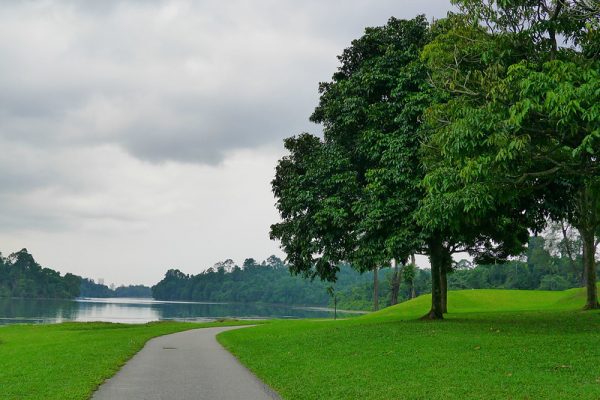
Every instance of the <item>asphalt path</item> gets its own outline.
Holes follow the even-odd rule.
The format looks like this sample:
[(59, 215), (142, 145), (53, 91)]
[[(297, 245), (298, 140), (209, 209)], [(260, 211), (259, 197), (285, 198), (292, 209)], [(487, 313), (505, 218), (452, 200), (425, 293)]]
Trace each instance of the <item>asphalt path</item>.
[(218, 333), (232, 329), (240, 329), (240, 327), (217, 327), (191, 330), (155, 338), (147, 342), (144, 348), (139, 352), (113, 377), (102, 384), (92, 397), (93, 400), (250, 400), (266, 400), (279, 399), (276, 393), (258, 379), (216, 341), (215, 337)]

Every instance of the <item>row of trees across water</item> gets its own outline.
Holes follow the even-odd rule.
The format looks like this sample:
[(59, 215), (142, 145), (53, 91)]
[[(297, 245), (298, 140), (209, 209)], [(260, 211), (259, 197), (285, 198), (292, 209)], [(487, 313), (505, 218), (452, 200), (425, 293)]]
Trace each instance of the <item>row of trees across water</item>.
[(587, 292), (586, 309), (599, 309), (596, 282), (596, 255), (600, 226), (600, 6), (593, 0), (505, 0), (452, 0), (458, 11), (430, 24), (423, 15), (411, 20), (390, 19), (386, 26), (370, 28), (339, 56), (340, 65), (330, 81), (319, 84), (320, 100), (310, 120), (323, 125), (323, 138), (305, 133), (284, 140), (289, 154), (279, 161), (272, 185), (282, 221), (271, 226), (271, 237), (280, 241), (293, 273), (334, 282), (340, 271), (340, 262), (348, 262), (361, 271), (376, 271), (379, 267), (396, 261), (393, 281), (398, 282), (401, 267), (416, 253), (429, 256), (431, 267), (432, 307), (426, 318), (441, 319), (447, 308), (446, 296), (454, 252), (469, 252), (479, 264), (496, 264), (522, 253), (530, 232), (542, 232), (552, 222), (578, 232), (583, 252), (581, 273)]
[(0, 297), (46, 298), (73, 298), (79, 296), (80, 282), (81, 278), (75, 275), (68, 273), (63, 276), (58, 272), (52, 269), (40, 266), (25, 248), (19, 251), (11, 254), (5, 258), (0, 252)]
[[(317, 280), (311, 281), (290, 275), (290, 267), (274, 255), (260, 263), (249, 257), (240, 267), (231, 260), (223, 261), (196, 275), (186, 274), (177, 269), (168, 270), (164, 278), (152, 288), (153, 298), (161, 300), (167, 300), (263, 303), (322, 306), (334, 306), (334, 295), (339, 308), (367, 310), (376, 308), (378, 304), (386, 306), (407, 300), (431, 291), (432, 271), (409, 264), (402, 266), (398, 277), (395, 270), (389, 267), (381, 268), (375, 276), (373, 271), (362, 274), (347, 264), (340, 265), (337, 281), (333, 284)], [(503, 289), (560, 290), (582, 286), (582, 253), (581, 240), (575, 235), (567, 239), (548, 231), (545, 237), (530, 237), (526, 252), (512, 260), (504, 263), (477, 265), (465, 259), (452, 264), (452, 269), (448, 277), (448, 288), (457, 290), (499, 288)], [(376, 275), (380, 282), (373, 280)]]
[[(219, 263), (198, 275), (188, 275), (174, 269), (167, 272), (164, 279), (152, 288), (140, 285), (112, 288), (72, 274), (61, 275), (52, 269), (41, 267), (24, 248), (6, 258), (0, 257), (0, 297), (54, 298), (93, 297), (154, 297), (161, 300), (172, 300), (291, 304), (298, 305), (333, 306), (334, 296), (340, 308), (368, 310), (374, 308), (376, 304), (390, 305), (431, 291), (431, 271), (409, 264), (402, 267), (399, 277), (392, 268), (382, 268), (377, 275), (370, 273), (361, 274), (349, 265), (341, 265), (337, 282), (333, 285), (320, 281), (312, 282), (290, 275), (290, 267), (274, 255), (259, 263), (253, 259), (246, 259), (240, 268), (231, 259)], [(488, 288), (562, 290), (582, 285), (582, 242), (575, 234), (566, 239), (556, 230), (547, 232), (545, 237), (531, 237), (526, 252), (519, 258), (502, 264), (476, 265), (465, 259), (453, 264), (452, 273), (448, 275), (448, 288), (453, 289), (473, 289)], [(381, 290), (375, 290), (375, 275), (381, 279)]]
[(62, 275), (57, 271), (41, 266), (25, 248), (4, 258), (0, 252), (0, 297), (39, 298), (54, 298), (71, 299), (77, 297), (151, 297), (150, 288), (142, 285), (134, 285), (111, 288), (103, 284), (96, 283), (92, 280), (69, 273)]
[[(266, 260), (259, 262), (252, 258), (245, 259), (241, 267), (237, 265), (230, 259), (216, 264), (212, 267), (196, 275), (188, 275), (177, 269), (170, 269), (161, 281), (152, 287), (153, 298), (160, 300), (176, 300), (230, 302), (255, 302), (280, 304), (327, 306), (330, 300), (327, 283), (319, 281), (310, 281), (301, 279), (290, 274), (289, 266), (276, 256), (271, 256)], [(341, 290), (353, 287), (361, 286), (371, 280), (369, 276), (361, 274), (348, 266), (341, 266), (336, 289)]]

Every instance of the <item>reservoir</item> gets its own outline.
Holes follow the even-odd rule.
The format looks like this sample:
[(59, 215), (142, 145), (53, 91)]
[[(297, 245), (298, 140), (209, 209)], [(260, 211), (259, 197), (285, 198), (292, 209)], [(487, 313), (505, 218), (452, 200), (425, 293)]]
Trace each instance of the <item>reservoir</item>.
[[(275, 305), (251, 303), (245, 304), (231, 303), (157, 301), (152, 299), (134, 298), (80, 298), (73, 300), (0, 298), (0, 325), (15, 323), (56, 323), (72, 321), (85, 322), (98, 321), (120, 323), (145, 323), (153, 321), (170, 320), (200, 322), (226, 318), (249, 319), (291, 318), (333, 318), (333, 309), (313, 307)], [(338, 317), (358, 316), (362, 312), (338, 311)]]

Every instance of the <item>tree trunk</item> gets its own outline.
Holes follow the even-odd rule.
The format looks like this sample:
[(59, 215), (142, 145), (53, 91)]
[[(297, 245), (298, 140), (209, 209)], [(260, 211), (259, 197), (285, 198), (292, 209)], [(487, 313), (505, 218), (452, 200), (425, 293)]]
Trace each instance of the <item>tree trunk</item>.
[(447, 306), (448, 289), (447, 276), (451, 271), (452, 265), (452, 256), (449, 250), (443, 246), (442, 253), (443, 260), (440, 273), (441, 273), (441, 283), (442, 299), (442, 303), (443, 313), (448, 313)]
[(597, 278), (595, 260), (595, 255), (596, 249), (595, 238), (593, 230), (582, 229), (580, 232), (583, 242), (583, 251), (584, 273), (586, 284), (587, 297), (584, 309), (588, 310), (593, 309), (600, 309), (600, 304), (598, 301), (597, 286), (596, 282)]
[(557, 0), (555, 8), (549, 20), (550, 23), (548, 28), (548, 32), (550, 39), (552, 48), (551, 49), (551, 59), (554, 60), (558, 51), (558, 48), (556, 36), (556, 21), (561, 13), (562, 10), (565, 5), (565, 0)]
[(374, 279), (374, 287), (373, 294), (374, 300), (373, 298), (374, 304), (374, 309), (376, 312), (379, 308), (378, 300), (379, 292), (378, 270), (378, 267), (374, 267), (373, 273)]
[(432, 282), (432, 307), (428, 314), (424, 315), (423, 319), (443, 319), (442, 295), (441, 288), (441, 269), (444, 263), (443, 250), (443, 245), (441, 239), (437, 236), (431, 239), (428, 243), (431, 268)]
[(393, 278), (392, 277), (391, 305), (395, 305), (398, 304), (398, 299), (400, 283), (400, 276), (399, 267), (395, 259), (391, 259), (391, 264), (394, 269)]
[(571, 240), (568, 235), (567, 227), (565, 224), (564, 220), (561, 220), (561, 229), (566, 249), (567, 254), (573, 273), (577, 275), (582, 285), (585, 285), (584, 275), (581, 270), (577, 265), (576, 261), (576, 257), (572, 248), (571, 244)]
[(587, 310), (600, 308), (598, 300), (596, 279), (597, 280), (595, 261), (596, 244), (595, 239), (595, 234), (599, 227), (598, 202), (600, 202), (599, 193), (595, 191), (591, 185), (587, 184), (581, 189), (577, 213), (577, 223), (573, 224), (579, 231), (583, 244), (583, 255), (584, 273), (586, 292), (587, 292), (585, 309)]
[[(410, 283), (411, 288), (411, 294), (410, 292), (411, 299), (412, 299), (416, 298), (416, 294), (414, 284), (415, 277), (414, 275)], [(415, 255), (413, 254), (411, 254), (411, 261), (416, 276), (416, 264)]]
[(440, 281), (442, 300), (442, 307), (443, 313), (448, 313), (447, 308), (447, 273), (448, 269), (447, 268), (446, 263), (444, 263), (440, 270)]

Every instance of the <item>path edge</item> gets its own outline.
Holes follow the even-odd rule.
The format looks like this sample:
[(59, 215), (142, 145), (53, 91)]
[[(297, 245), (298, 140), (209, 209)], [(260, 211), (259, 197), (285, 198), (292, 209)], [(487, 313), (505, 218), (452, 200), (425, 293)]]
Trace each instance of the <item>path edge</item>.
[[(237, 355), (234, 353), (224, 345), (218, 337), (224, 332), (220, 332), (219, 334), (215, 335), (215, 339), (220, 346), (231, 355), (233, 359), (251, 375), (256, 382), (260, 384), (270, 397), (274, 400), (283, 400), (279, 393), (257, 376), (257, 374), (240, 361)], [(240, 329), (249, 328), (259, 326), (257, 325), (248, 325), (244, 326), (233, 327), (225, 332), (227, 332)]]

